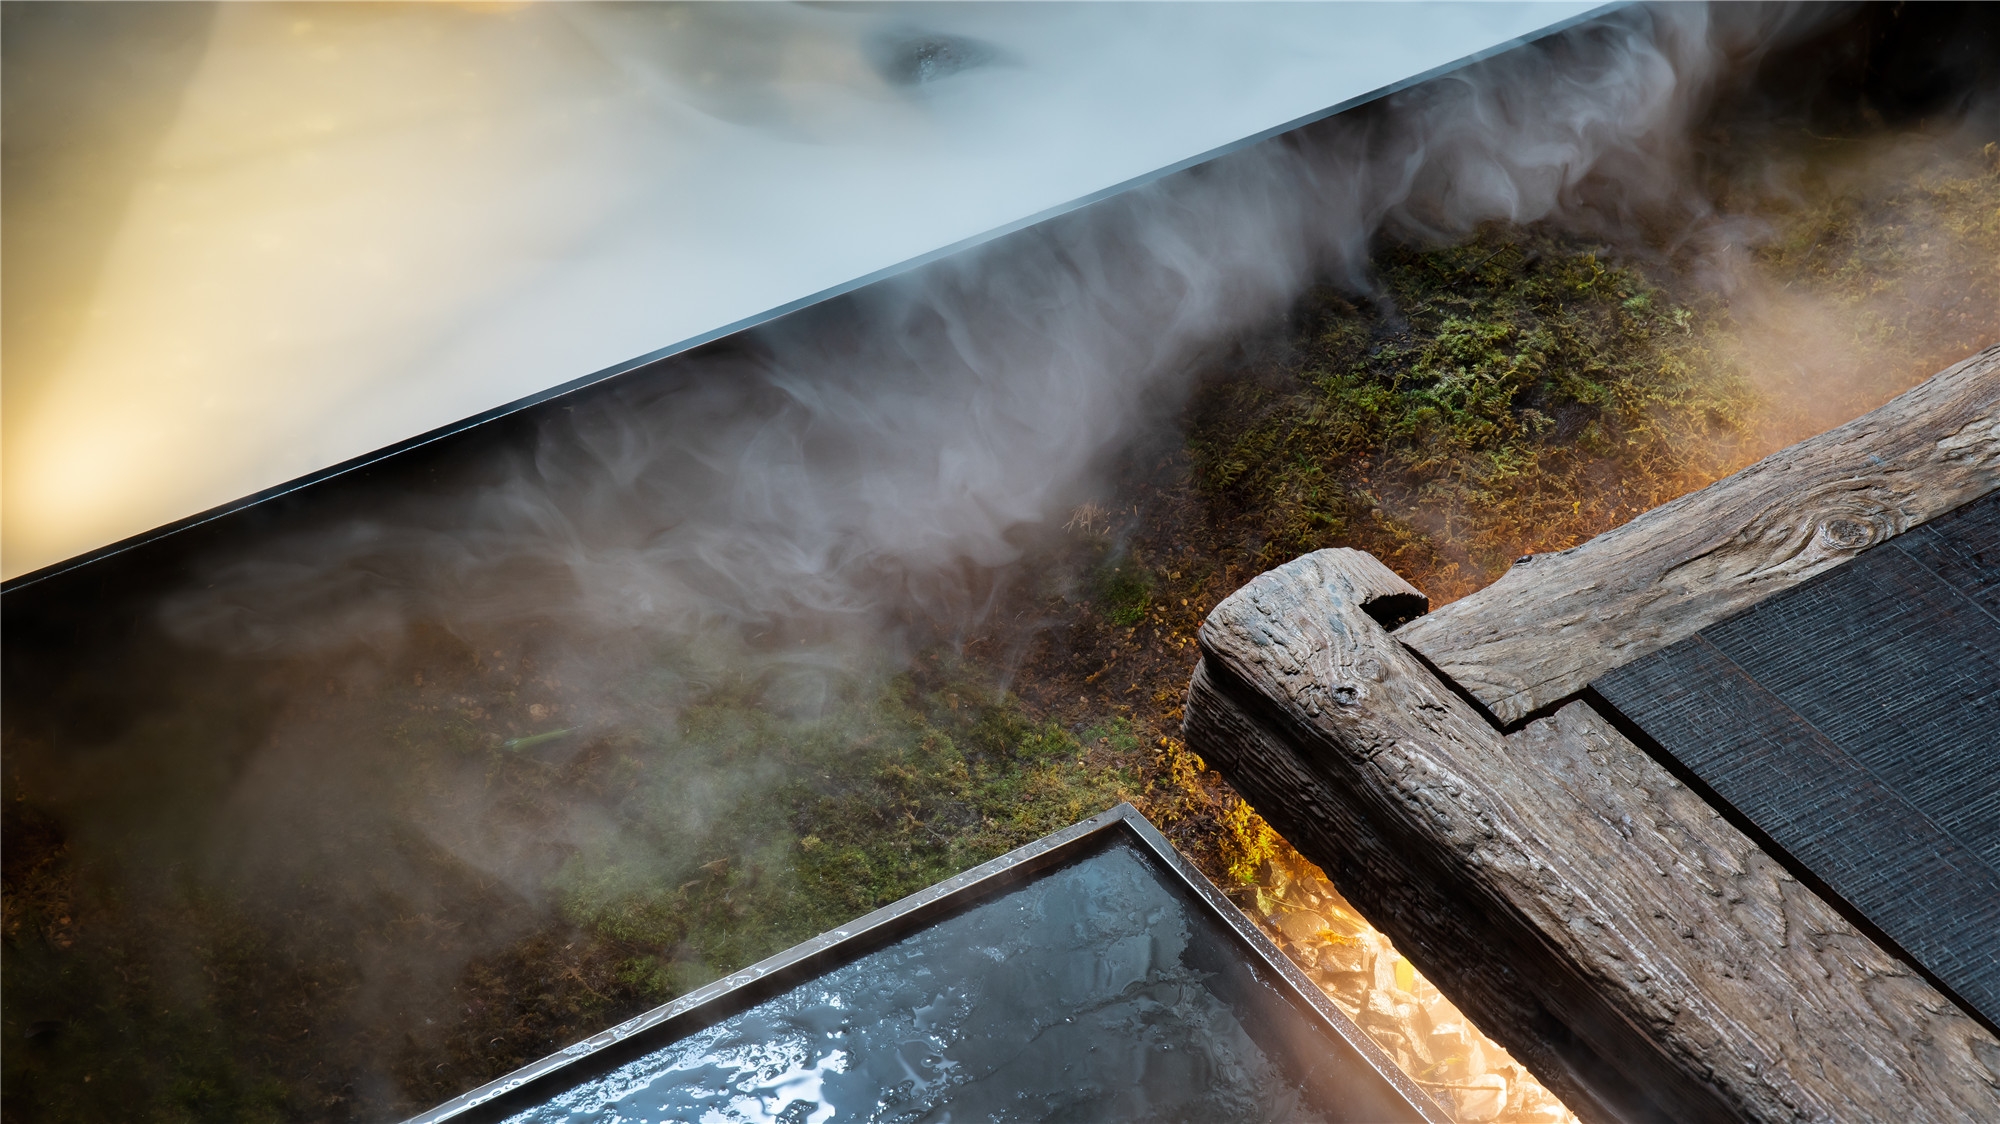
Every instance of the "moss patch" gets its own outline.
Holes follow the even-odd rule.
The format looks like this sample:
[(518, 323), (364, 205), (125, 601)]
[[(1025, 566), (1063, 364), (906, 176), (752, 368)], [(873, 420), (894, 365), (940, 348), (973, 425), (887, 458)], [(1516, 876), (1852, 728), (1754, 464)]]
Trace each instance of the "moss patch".
[(618, 782), (632, 793), (619, 807), (638, 826), (686, 813), (685, 779), (691, 754), (724, 761), (754, 758), (776, 783), (718, 801), (697, 833), (622, 831), (611, 848), (579, 852), (558, 876), (563, 915), (581, 930), (644, 950), (623, 971), (661, 999), (747, 964), (1117, 803), (1133, 790), (1133, 774), (1117, 763), (1130, 737), (1117, 722), (1077, 734), (1028, 718), (1016, 702), (967, 674), (898, 677), (869, 698), (852, 700), (832, 716), (808, 721), (778, 718), (745, 700), (713, 700), (687, 712), (673, 747), (622, 748)]
[(1490, 230), (1466, 244), (1434, 250), (1393, 248), (1379, 257), (1385, 303), (1358, 306), (1327, 290), (1314, 293), (1296, 310), (1292, 356), (1275, 371), (1209, 385), (1189, 415), (1195, 488), (1263, 567), (1335, 542), (1366, 546), (1439, 597), (1461, 593), (1524, 551), (1570, 546), (1607, 523), (1706, 482), (1724, 468), (1755, 396), (1743, 376), (1713, 359), (1718, 313), (1705, 301), (1677, 295), (1637, 268), (1608, 262), (1601, 249), (1531, 232)]

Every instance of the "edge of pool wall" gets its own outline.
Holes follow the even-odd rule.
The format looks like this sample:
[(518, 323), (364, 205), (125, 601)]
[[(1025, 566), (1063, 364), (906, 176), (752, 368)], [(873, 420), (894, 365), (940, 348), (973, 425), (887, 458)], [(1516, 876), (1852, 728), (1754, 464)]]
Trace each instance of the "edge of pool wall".
[(988, 900), (1045, 872), (1088, 857), (1122, 837), (1146, 851), (1248, 954), (1253, 971), (1272, 976), (1282, 997), (1329, 1036), (1340, 1040), (1386, 1090), (1426, 1124), (1451, 1124), (1451, 1118), (1200, 871), (1128, 801), (942, 881), (529, 1064), (408, 1119), (405, 1124), (489, 1121), (527, 1110), (641, 1054), (661, 1048), (787, 990), (858, 959), (894, 941)]

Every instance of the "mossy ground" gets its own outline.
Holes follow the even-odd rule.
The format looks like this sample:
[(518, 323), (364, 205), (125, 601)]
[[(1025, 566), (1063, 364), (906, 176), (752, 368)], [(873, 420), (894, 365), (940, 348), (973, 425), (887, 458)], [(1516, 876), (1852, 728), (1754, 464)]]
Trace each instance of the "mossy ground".
[[(1179, 775), (1148, 776), (1161, 751), (1120, 714), (1063, 726), (996, 688), (991, 671), (934, 650), (901, 675), (866, 680), (807, 719), (765, 707), (752, 684), (719, 682), (657, 723), (637, 709), (583, 731), (537, 697), (549, 697), (531, 654), (485, 649), (435, 631), (409, 647), (369, 687), (312, 689), (316, 664), (290, 669), (299, 682), (266, 685), (307, 704), (289, 728), (325, 728), (363, 770), (395, 777), (379, 823), (354, 825), (356, 839), (288, 860), (297, 885), (276, 886), (254, 871), (216, 871), (175, 853), (124, 854), (93, 840), (74, 847), (60, 818), (23, 794), (36, 786), (10, 773), (7, 831), (7, 1112), (9, 1119), (191, 1121), (377, 1118), (415, 1111), (550, 1050), (1105, 808), (1165, 792), (1168, 824), (1203, 814), (1186, 801), (1201, 785), (1184, 760)], [(467, 790), (486, 829), (547, 843), (506, 870), (471, 868), (424, 819)], [(198, 780), (168, 776), (152, 779), (161, 800), (183, 804)], [(645, 675), (611, 689), (644, 697)], [(170, 743), (186, 730), (153, 732)]]
[[(1056, 534), (982, 634), (923, 654), (901, 675), (858, 678), (810, 721), (760, 707), (754, 685), (720, 681), (650, 722), (643, 666), (618, 692), (637, 703), (588, 729), (536, 702), (533, 645), (476, 648), (445, 636), (422, 637), (360, 688), (301, 664), (270, 671), (271, 695), (317, 702), (297, 723), (330, 730), (323, 751), (477, 804), (478, 820), (554, 840), (503, 871), (470, 867), (438, 836), (364, 823), (282, 902), (174, 856), (131, 854), (74, 831), (40, 781), (8, 766), (5, 827), (5, 1117), (8, 1121), (374, 1119), (416, 1109), (1124, 798), (1134, 801), (1213, 877), (1255, 907), (1267, 871), (1297, 869), (1281, 839), (1176, 740), (1195, 627), (1214, 604), (1263, 568), (1326, 545), (1368, 548), (1442, 601), (1485, 585), (1519, 554), (1568, 546), (1887, 396), (2000, 335), (2000, 177), (1978, 153), (1935, 160), (1894, 181), (1829, 172), (1802, 194), (1749, 202), (1773, 231), (1744, 267), (1763, 293), (1722, 294), (1669, 257), (1630, 256), (1547, 230), (1492, 228), (1455, 247), (1384, 246), (1371, 298), (1320, 289), (1201, 384), (1175, 436), (1133, 451), (1115, 485)], [(252, 700), (200, 702), (210, 717), (143, 734), (164, 747), (255, 736)], [(1805, 398), (1766, 361), (1806, 322), (1838, 392)], [(342, 857), (387, 851), (396, 870), (357, 868)], [(164, 772), (146, 782), (165, 790), (216, 782)], [(696, 817), (684, 794), (707, 785)], [(382, 791), (388, 811), (411, 794)]]
[(1608, 262), (1603, 251), (1534, 232), (1494, 231), (1441, 251), (1391, 248), (1378, 258), (1381, 298), (1359, 306), (1331, 292), (1314, 293), (1298, 310), (1293, 353), (1274, 378), (1225, 380), (1206, 387), (1191, 412), (1194, 487), (1260, 566), (1268, 567), (1331, 542), (1366, 546), (1440, 599), (1466, 592), (1522, 552), (1571, 545), (1607, 525), (1715, 478), (1727, 465), (1756, 397), (1745, 379), (1715, 360), (1717, 318), (1704, 301), (1662, 287), (1636, 267)]

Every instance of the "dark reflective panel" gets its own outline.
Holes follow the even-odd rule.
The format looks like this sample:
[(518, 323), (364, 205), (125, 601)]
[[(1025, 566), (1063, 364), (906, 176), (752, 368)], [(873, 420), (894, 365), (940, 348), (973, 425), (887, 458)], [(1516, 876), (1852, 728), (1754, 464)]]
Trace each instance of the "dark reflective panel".
[(736, 1122), (1111, 1120), (1186, 1121), (1307, 1121), (1415, 1119), (1407, 1107), (1392, 1107), (1379, 1080), (1250, 968), (1234, 938), (1137, 848), (1123, 841), (898, 941), (512, 1117), (521, 1124)]

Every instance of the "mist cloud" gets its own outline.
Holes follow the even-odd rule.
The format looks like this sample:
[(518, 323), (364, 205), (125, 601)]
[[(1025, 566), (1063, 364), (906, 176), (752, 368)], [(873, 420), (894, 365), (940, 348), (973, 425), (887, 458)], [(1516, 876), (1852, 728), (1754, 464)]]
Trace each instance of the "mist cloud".
[(572, 620), (580, 636), (632, 626), (691, 635), (720, 625), (755, 632), (788, 621), (872, 634), (913, 607), (944, 619), (979, 611), (965, 576), (1016, 561), (1024, 530), (1049, 525), (1088, 491), (1101, 458), (1174, 409), (1205, 352), (1280, 313), (1311, 280), (1329, 276), (1366, 291), (1368, 246), (1384, 226), (1399, 237), (1454, 238), (1485, 222), (1559, 219), (1609, 235), (1689, 201), (1682, 171), (1688, 127), (1743, 41), (1765, 42), (1693, 5), (1631, 10), (1441, 79), (1424, 87), (887, 282), (832, 307), (759, 330), (739, 353), (688, 362), (668, 380), (636, 381), (587, 397), (509, 469), (506, 482), (285, 542), (216, 572), (213, 590), (175, 600), (166, 617), (186, 640), (234, 651), (297, 651), (347, 642), (356, 629), (387, 634), (412, 615), (470, 624), (535, 616)]
[[(1552, 223), (1637, 253), (1677, 254), (1726, 283), (1756, 232), (1718, 209), (1692, 176), (1695, 126), (1760, 54), (1817, 26), (1794, 8), (1671, 6), (1624, 9), (1564, 34), (750, 332), (732, 347), (691, 355), (669, 372), (592, 389), (465, 489), (415, 493), (368, 518), (349, 519), (221, 559), (161, 609), (161, 622), (182, 644), (254, 662), (324, 662), (336, 677), (378, 675), (419, 626), (441, 628), (483, 654), (504, 634), (534, 635), (536, 671), (518, 690), (550, 708), (548, 724), (587, 730), (643, 720), (661, 728), (720, 683), (753, 683), (769, 709), (808, 717), (827, 710), (845, 687), (900, 669), (919, 646), (976, 631), (1036, 540), (1099, 491), (1109, 458), (1172, 419), (1206, 361), (1283, 313), (1309, 284), (1327, 279), (1370, 297), (1369, 252), (1379, 239), (1452, 240), (1488, 222)], [(578, 800), (530, 825), (498, 808), (472, 760), (454, 785), (401, 786), (394, 752), (342, 746), (305, 706), (286, 711), (238, 778), (211, 846), (229, 868), (275, 885), (341, 847), (361, 850), (404, 829), (536, 902), (564, 847), (616, 849), (630, 842), (611, 800)], [(772, 779), (757, 762), (689, 762), (683, 802), (666, 834), (692, 838), (717, 806)], [(615, 689), (639, 665), (656, 668), (644, 700)], [(731, 112), (779, 113), (750, 99), (730, 99)]]

